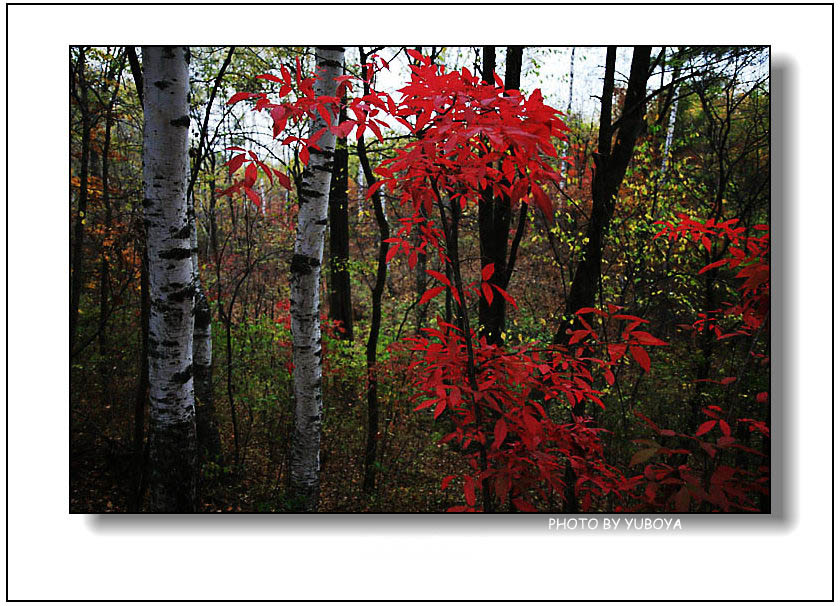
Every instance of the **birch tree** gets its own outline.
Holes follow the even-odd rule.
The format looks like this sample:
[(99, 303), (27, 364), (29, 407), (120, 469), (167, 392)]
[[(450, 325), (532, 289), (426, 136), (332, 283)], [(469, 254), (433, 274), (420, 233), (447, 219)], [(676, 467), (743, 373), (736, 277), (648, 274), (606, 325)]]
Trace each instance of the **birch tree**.
[(149, 277), (151, 306), (149, 322), (150, 426), (150, 477), (151, 507), (153, 511), (192, 511), (195, 503), (196, 473), (196, 437), (193, 370), (193, 310), (195, 289), (192, 259), (191, 233), (187, 201), (188, 169), (189, 106), (188, 101), (190, 53), (187, 47), (159, 47), (143, 47), (144, 91), (143, 169), (144, 213), (147, 226)]
[[(290, 463), (290, 488), (295, 507), (309, 512), (317, 509), (319, 492), (320, 442), (322, 414), (322, 359), (319, 290), (335, 140), (320, 112), (310, 123), (310, 136), (324, 129), (315, 149), (311, 150), (311, 159), (303, 173), (299, 192), (299, 210), (294, 252), (291, 262), (291, 324), (293, 344), (295, 416)], [(318, 76), (314, 89), (316, 96), (335, 96), (337, 84), (335, 78), (342, 74), (344, 48), (339, 47), (317, 47), (315, 51)], [(333, 125), (337, 123), (337, 110), (329, 114)]]
[[(569, 97), (566, 109), (566, 119), (568, 120), (571, 113), (573, 97), (575, 47), (571, 48), (569, 75)], [(566, 187), (567, 163), (564, 157), (568, 156), (569, 146), (569, 142), (565, 140), (562, 144), (562, 151), (561, 156), (564, 158), (561, 162), (561, 178), (560, 185), (561, 189)]]

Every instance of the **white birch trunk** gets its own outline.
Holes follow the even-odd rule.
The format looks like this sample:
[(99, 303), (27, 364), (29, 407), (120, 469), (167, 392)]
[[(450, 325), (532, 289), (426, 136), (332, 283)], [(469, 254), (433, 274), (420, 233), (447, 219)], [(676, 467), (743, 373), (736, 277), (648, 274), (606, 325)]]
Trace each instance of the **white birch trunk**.
[[(571, 112), (573, 96), (574, 66), (575, 48), (572, 46), (570, 62), (570, 73), (569, 96), (566, 111), (566, 120)], [(561, 176), (560, 187), (561, 189), (565, 188), (566, 182), (567, 163), (566, 160), (561, 160)], [(565, 140), (562, 145), (562, 156), (568, 156), (569, 143)]]
[(189, 112), (189, 49), (185, 47), (143, 47), (144, 89), (143, 171), (145, 217), (148, 227), (149, 282), (151, 302), (149, 325), (150, 431), (150, 477), (151, 507), (153, 511), (180, 512), (193, 510), (195, 506), (195, 420), (193, 366), (193, 306), (194, 290), (190, 226), (187, 201)]
[(670, 150), (672, 145), (675, 129), (677, 115), (679, 92), (679, 83), (674, 91), (674, 98), (671, 109), (666, 136), (665, 144), (663, 152), (663, 157), (661, 171), (663, 178), (666, 173), (669, 163)]
[[(293, 343), (295, 418), (290, 461), (290, 484), (294, 507), (308, 511), (317, 511), (319, 492), (320, 443), (322, 413), (322, 351), (321, 344), (319, 290), (335, 140), (335, 136), (327, 129), (317, 143), (321, 150), (312, 150), (309, 164), (303, 172), (299, 200), (299, 211), (294, 253), (291, 264), (291, 324)], [(315, 85), (315, 96), (335, 96), (337, 83), (334, 79), (342, 74), (343, 48), (319, 48), (315, 50), (319, 77)], [(319, 115), (310, 122), (310, 134), (327, 126)], [(331, 113), (333, 124), (337, 121), (337, 107)]]

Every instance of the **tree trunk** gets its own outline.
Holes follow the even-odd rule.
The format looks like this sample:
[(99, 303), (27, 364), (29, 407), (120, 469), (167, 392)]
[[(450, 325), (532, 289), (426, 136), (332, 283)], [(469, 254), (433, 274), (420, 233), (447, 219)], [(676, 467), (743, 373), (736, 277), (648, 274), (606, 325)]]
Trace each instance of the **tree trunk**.
[[(339, 338), (353, 341), (353, 323), (349, 258), (348, 166), (348, 157), (347, 138), (336, 141), (336, 145), (329, 199), (330, 269), (330, 299), (329, 304), (330, 318), (340, 322), (343, 329)], [(346, 120), (346, 110), (342, 107), (339, 122)]]
[(197, 444), (199, 457), (203, 460), (217, 462), (221, 454), (221, 443), (215, 416), (212, 383), (212, 313), (200, 279), (198, 257), (197, 225), (193, 199), (190, 208), (190, 222), (193, 281), (195, 285), (195, 301), (193, 335), (193, 347), (195, 378), (196, 419)]
[(82, 46), (79, 50), (76, 68), (75, 90), (71, 89), (76, 99), (81, 116), (81, 154), (79, 170), (79, 185), (78, 208), (75, 218), (72, 256), (70, 294), (70, 351), (71, 357), (75, 350), (77, 341), (79, 309), (82, 288), (83, 266), (84, 228), (87, 207), (91, 128), (92, 128), (87, 95), (87, 85), (85, 77), (85, 50)]
[[(595, 167), (592, 185), (592, 210), (586, 236), (588, 240), (581, 259), (576, 269), (565, 308), (565, 315), (554, 338), (554, 344), (566, 344), (568, 339), (567, 330), (574, 325), (576, 311), (581, 308), (594, 306), (597, 289), (600, 278), (603, 240), (608, 230), (615, 206), (615, 197), (630, 161), (635, 143), (644, 126), (645, 98), (651, 47), (639, 46), (634, 49), (631, 70), (621, 116), (616, 124), (612, 124), (612, 101), (614, 82), (616, 47), (607, 47), (606, 68), (601, 103), (598, 150), (594, 157)], [(616, 144), (612, 145), (612, 130), (617, 130)]]
[(150, 419), (150, 482), (152, 510), (160, 512), (194, 511), (196, 482), (195, 463), (196, 458), (192, 336), (194, 293), (190, 230), (187, 199), (189, 114), (189, 49), (185, 47), (143, 47), (144, 93), (143, 171), (145, 216), (148, 227), (148, 250), (151, 309), (149, 321)]
[[(380, 237), (376, 281), (372, 292), (371, 315), (371, 325), (366, 348), (367, 390), (367, 433), (364, 463), (363, 489), (366, 494), (372, 494), (375, 486), (375, 466), (379, 433), (379, 415), (378, 382), (374, 367), (377, 360), (377, 351), (382, 312), (382, 296), (384, 291), (388, 270), (387, 254), (390, 244), (384, 241), (390, 237), (390, 231), (380, 191), (378, 190), (371, 195)], [(368, 158), (364, 138), (360, 138), (357, 144), (357, 148), (360, 164), (365, 176), (368, 186), (372, 186), (376, 179)], [(362, 65), (366, 64), (368, 56), (360, 46), (359, 50)], [(366, 80), (363, 86), (365, 95), (370, 93), (370, 85)], [(368, 69), (363, 67), (363, 79), (368, 80)]]
[[(505, 197), (494, 198), (491, 187), (483, 191), (479, 211), (479, 229), (481, 262), (482, 268), (490, 264), (494, 264), (494, 271), (488, 282), (506, 290), (509, 273), (513, 270), (508, 265), (508, 239), (510, 230), (512, 213), (510, 200)], [(497, 294), (489, 304), (484, 296), (479, 298), (479, 334), (485, 337), (490, 344), (502, 345), (501, 333), (504, 329), (506, 310), (506, 303), (504, 298)], [(504, 85), (505, 90), (519, 89), (523, 47), (508, 47)], [(495, 52), (493, 47), (485, 47), (483, 56), (484, 60), (482, 79), (489, 83), (494, 83)]]
[[(317, 143), (320, 150), (312, 149), (310, 162), (303, 173), (299, 193), (299, 211), (294, 253), (291, 262), (291, 323), (293, 342), (295, 416), (290, 465), (290, 484), (293, 507), (307, 511), (317, 511), (319, 495), (320, 444), (322, 413), (322, 373), (319, 289), (335, 139), (335, 135), (327, 128)], [(341, 73), (343, 62), (343, 47), (317, 47), (315, 51), (319, 77), (314, 86), (316, 96), (334, 96), (337, 84), (335, 80)], [(310, 134), (328, 126), (319, 114), (310, 123)]]
[[(566, 119), (568, 120), (571, 112), (573, 96), (574, 69), (575, 49), (573, 46), (571, 50), (570, 63), (569, 97), (566, 110)], [(567, 162), (564, 158), (561, 162), (561, 174), (560, 187), (565, 188), (566, 184)], [(565, 140), (562, 144), (562, 151), (561, 156), (564, 157), (568, 156), (569, 146), (569, 142)]]
[[(107, 326), (109, 289), (110, 291), (109, 266), (106, 251), (107, 247), (103, 245), (100, 268), (99, 351), (100, 357), (99, 367), (102, 387), (103, 402), (107, 407), (112, 405), (112, 387), (111, 374), (109, 370), (109, 348)], [(106, 240), (110, 240), (110, 234), (112, 226), (112, 211), (109, 188), (110, 166), (109, 158), (112, 128), (114, 121), (114, 107), (116, 102), (126, 57), (124, 51), (114, 65), (115, 71), (109, 74), (109, 79), (116, 79), (114, 89), (106, 110), (104, 143), (102, 149), (102, 183), (103, 191), (102, 198), (105, 209), (104, 234)]]

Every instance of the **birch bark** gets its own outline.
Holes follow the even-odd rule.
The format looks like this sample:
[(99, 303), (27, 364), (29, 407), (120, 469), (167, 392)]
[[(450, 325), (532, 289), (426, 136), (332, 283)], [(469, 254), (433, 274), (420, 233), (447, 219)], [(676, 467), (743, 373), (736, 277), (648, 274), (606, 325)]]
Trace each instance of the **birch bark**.
[[(307, 511), (317, 511), (319, 492), (320, 443), (322, 413), (322, 373), (319, 288), (335, 140), (335, 135), (327, 129), (316, 143), (321, 150), (311, 150), (311, 159), (303, 173), (299, 193), (299, 211), (294, 253), (291, 262), (291, 323), (293, 342), (295, 418), (290, 461), (290, 487), (294, 507)], [(337, 83), (334, 79), (342, 73), (344, 49), (340, 47), (319, 47), (315, 49), (318, 77), (315, 86), (315, 96), (335, 96)], [(320, 114), (310, 122), (310, 134), (314, 133), (327, 126)], [(335, 107), (331, 113), (332, 124), (337, 124)]]
[[(575, 46), (571, 48), (570, 66), (569, 97), (565, 114), (568, 121), (571, 112), (573, 96), (574, 68), (575, 52)], [(561, 175), (560, 188), (564, 189), (566, 185), (567, 161), (564, 159), (561, 163)], [(561, 156), (565, 157), (568, 156), (569, 144), (568, 140), (562, 143), (562, 151)]]
[(192, 511), (195, 505), (196, 476), (195, 472), (196, 440), (193, 370), (193, 309), (195, 288), (193, 278), (191, 234), (187, 203), (189, 112), (188, 98), (189, 80), (189, 49), (185, 47), (143, 47), (144, 91), (143, 170), (145, 219), (147, 224), (149, 279), (151, 305), (149, 325), (150, 421), (150, 477), (151, 507), (153, 511), (177, 512)]
[(672, 104), (668, 125), (662, 160), (661, 172), (664, 177), (669, 165), (670, 157), (670, 150), (672, 146), (676, 123), (680, 85), (678, 84), (675, 89), (674, 94), (674, 100)]

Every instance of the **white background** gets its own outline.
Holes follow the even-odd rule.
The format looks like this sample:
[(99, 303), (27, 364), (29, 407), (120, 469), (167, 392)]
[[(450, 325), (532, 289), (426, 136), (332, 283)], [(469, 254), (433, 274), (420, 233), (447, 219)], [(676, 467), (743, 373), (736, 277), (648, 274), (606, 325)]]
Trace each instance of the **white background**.
[[(831, 7), (755, 6), (403, 6), (225, 6), (14, 6), (8, 8), (8, 328), (8, 597), (14, 599), (221, 598), (318, 599), (343, 598), (532, 599), (798, 599), (831, 597), (832, 424), (830, 320), (832, 232), (832, 116)], [(783, 471), (783, 504), (773, 503), (782, 518), (682, 516), (682, 532), (547, 532), (547, 517), (363, 516), (93, 516), (68, 514), (68, 378), (67, 373), (68, 179), (67, 102), (68, 44), (102, 45), (139, 44), (463, 44), (587, 45), (772, 44), (773, 80), (774, 400), (774, 446), (784, 446), (773, 472)]]

